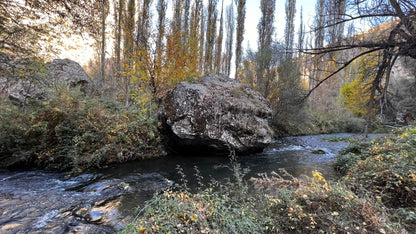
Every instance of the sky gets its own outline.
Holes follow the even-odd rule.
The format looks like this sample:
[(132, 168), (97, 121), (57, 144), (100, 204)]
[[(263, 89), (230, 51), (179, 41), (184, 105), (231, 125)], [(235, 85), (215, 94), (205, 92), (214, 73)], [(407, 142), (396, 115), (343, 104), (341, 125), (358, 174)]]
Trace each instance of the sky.
[[(247, 0), (246, 12), (245, 33), (245, 37), (244, 48), (247, 49), (249, 44), (252, 49), (257, 48), (257, 42), (258, 38), (257, 25), (259, 21), (261, 16), (260, 5), (260, 0)], [(302, 5), (304, 22), (306, 26), (306, 31), (309, 31), (310, 26), (313, 22), (313, 18), (315, 14), (315, 4), (316, 0), (296, 0), (296, 7), (295, 32), (296, 34), (300, 23), (300, 10)], [(276, 40), (284, 40), (285, 14), (285, 4), (286, 0), (276, 0), (275, 17), (275, 24)]]
[[(78, 62), (82, 65), (86, 65), (89, 60), (93, 58), (95, 51), (93, 47), (93, 42), (90, 40), (86, 40), (85, 37), (75, 36), (64, 40), (63, 49), (61, 53), (56, 58), (68, 58)], [(244, 51), (250, 47), (251, 49), (255, 50), (257, 46), (257, 25), (261, 17), (260, 6), (260, 0), (246, 0), (246, 11), (245, 30), (243, 46)], [(296, 0), (296, 7), (295, 32), (296, 34), (299, 26), (300, 10), (302, 5), (303, 9), (303, 16), (306, 27), (306, 31), (309, 31), (310, 25), (312, 25), (313, 19), (315, 12), (315, 4), (316, 0)], [(283, 40), (284, 36), (285, 18), (285, 4), (286, 0), (276, 0), (275, 17), (275, 33), (276, 31), (275, 39), (279, 40)], [(106, 49), (108, 56), (112, 54), (112, 46), (109, 42), (107, 49)], [(229, 5), (233, 0), (224, 0), (224, 18), (225, 16), (225, 6)], [(157, 16), (155, 12), (152, 19), (156, 20)], [(169, 7), (172, 7), (172, 0), (169, 0)], [(221, 0), (218, 0), (218, 7), (221, 7)], [(207, 0), (204, 0), (204, 6), (207, 6)], [(158, 2), (154, 0), (153, 5)], [(112, 15), (108, 19), (112, 19)]]

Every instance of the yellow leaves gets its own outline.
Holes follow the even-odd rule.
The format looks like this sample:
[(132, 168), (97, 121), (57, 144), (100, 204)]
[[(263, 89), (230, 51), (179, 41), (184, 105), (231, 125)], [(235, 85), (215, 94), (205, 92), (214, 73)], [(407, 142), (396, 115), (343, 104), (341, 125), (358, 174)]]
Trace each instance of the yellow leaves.
[(314, 171), (312, 172), (313, 176), (312, 184), (315, 185), (319, 185), (327, 191), (330, 191), (330, 187), (326, 181), (325, 179), (320, 172), (316, 171)]
[(402, 139), (407, 138), (409, 137), (409, 133), (408, 132), (404, 132), (404, 133), (398, 136), (398, 139)]
[(339, 214), (339, 213), (335, 211), (333, 212), (332, 213), (333, 216), (338, 216)]

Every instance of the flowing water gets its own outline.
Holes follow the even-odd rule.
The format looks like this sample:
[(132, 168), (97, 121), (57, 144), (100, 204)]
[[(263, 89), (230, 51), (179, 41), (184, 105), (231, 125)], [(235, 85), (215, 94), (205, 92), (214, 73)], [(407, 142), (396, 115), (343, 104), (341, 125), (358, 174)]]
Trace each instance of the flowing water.
[[(0, 168), (0, 233), (113, 233), (117, 230), (124, 228), (134, 217), (136, 207), (152, 197), (153, 193), (180, 181), (180, 177), (177, 172), (177, 164), (183, 169), (191, 186), (195, 185), (195, 165), (204, 178), (224, 179), (232, 174), (229, 169), (230, 161), (227, 157), (214, 156), (210, 157), (196, 156), (172, 156), (159, 159), (110, 166), (104, 169), (74, 177), (69, 177), (63, 173), (44, 171), (12, 171)], [(275, 141), (261, 153), (252, 155), (238, 157), (238, 161), (244, 169), (249, 167), (250, 171), (247, 177), (254, 176), (258, 173), (278, 171), (281, 167), (294, 176), (311, 175), (311, 171), (316, 170), (322, 172), (327, 179), (335, 179), (336, 175), (331, 164), (338, 151), (349, 144), (345, 142), (329, 142), (322, 138), (330, 136), (347, 136), (362, 137), (354, 134), (333, 134), (282, 138)], [(314, 154), (313, 150), (322, 150), (324, 154)]]

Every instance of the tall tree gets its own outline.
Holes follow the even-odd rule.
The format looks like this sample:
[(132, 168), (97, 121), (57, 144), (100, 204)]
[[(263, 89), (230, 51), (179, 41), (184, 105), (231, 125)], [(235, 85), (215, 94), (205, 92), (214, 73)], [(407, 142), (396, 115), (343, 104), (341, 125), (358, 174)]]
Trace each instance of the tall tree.
[(295, 28), (294, 23), (294, 19), (296, 12), (296, 0), (286, 0), (285, 9), (286, 18), (285, 33), (285, 37), (286, 55), (289, 59), (292, 57), (292, 53), (294, 41), (294, 34)]
[(256, 73), (258, 82), (258, 86), (259, 90), (264, 96), (264, 97), (268, 97), (270, 90), (270, 85), (272, 81), (275, 77), (275, 72), (271, 69), (272, 55), (272, 46), (274, 30), (274, 20), (275, 4), (275, 0), (261, 0), (260, 6), (261, 12), (261, 17), (257, 27), (258, 31), (258, 45), (257, 66)]
[(220, 21), (219, 30), (216, 42), (215, 61), (214, 72), (217, 74), (221, 73), (222, 52), (223, 42), (223, 33), (224, 29), (223, 24), (223, 9), (224, 1), (222, 0), (221, 12)]
[(115, 32), (114, 48), (115, 60), (115, 72), (116, 80), (120, 82), (121, 72), (122, 71), (121, 64), (121, 53), (122, 49), (121, 45), (122, 41), (122, 24), (124, 15), (123, 14), (123, 10), (125, 5), (124, 0), (119, 0), (114, 2), (115, 8), (114, 14), (115, 28), (114, 32)]
[(157, 60), (160, 61), (162, 56), (163, 50), (164, 44), (163, 46), (163, 41), (165, 36), (165, 32), (166, 28), (165, 27), (166, 21), (167, 1), (168, 0), (158, 0), (158, 3), (156, 8), (158, 13), (158, 21), (157, 27), (158, 33), (157, 35), (156, 46)]
[(244, 34), (245, 18), (246, 8), (245, 10), (246, 0), (236, 0), (237, 10), (237, 29), (236, 35), (237, 33), (236, 44), (236, 54), (235, 69), (236, 67), (235, 79), (238, 79), (238, 75), (237, 71), (242, 59), (242, 43), (244, 39)]
[[(97, 1), (88, 0), (84, 1), (64, 0), (58, 0), (54, 1), (46, 0), (29, 1), (11, 0), (2, 0), (0, 3), (0, 52), (11, 53), (18, 57), (39, 56), (41, 52), (49, 52), (44, 50), (50, 41), (55, 39), (59, 40), (63, 35), (80, 34), (86, 32), (95, 38), (100, 37), (100, 22), (101, 16)], [(52, 52), (56, 51), (56, 47)]]
[(184, 0), (183, 5), (183, 20), (182, 25), (183, 23), (183, 34), (182, 41), (186, 46), (189, 42), (189, 38), (190, 30), (189, 25), (190, 27), (190, 11), (191, 1), (189, 0)]
[(234, 9), (233, 4), (231, 4), (227, 7), (226, 14), (227, 25), (226, 27), (227, 31), (226, 48), (225, 64), (224, 71), (227, 76), (230, 76), (231, 70), (231, 62), (233, 54), (233, 43), (235, 26), (234, 13)]
[(135, 18), (134, 20), (135, 14), (135, 0), (128, 0), (127, 5), (127, 10), (125, 14), (123, 31), (124, 41), (123, 46), (124, 44), (123, 56), (124, 74), (125, 72), (124, 79), (124, 84), (125, 104), (127, 107), (130, 103), (130, 88), (131, 76), (134, 71), (133, 67), (134, 53), (134, 40)]
[(341, 41), (338, 43), (325, 48), (321, 47), (314, 48), (308, 52), (316, 56), (330, 54), (336, 51), (342, 51), (349, 50), (352, 56), (344, 61), (342, 63), (337, 69), (316, 82), (305, 97), (310, 96), (312, 92), (324, 83), (330, 80), (360, 57), (376, 52), (380, 52), (381, 56), (376, 75), (370, 82), (371, 86), (366, 118), (367, 122), (365, 130), (367, 131), (370, 123), (372, 110), (375, 104), (374, 100), (379, 94), (380, 98), (380, 109), (384, 110), (388, 109), (388, 99), (383, 96), (389, 92), (384, 92), (388, 87), (391, 69), (399, 57), (408, 57), (416, 59), (416, 48), (415, 44), (416, 38), (416, 3), (412, 0), (370, 0), (356, 1), (348, 0), (349, 11), (334, 23), (326, 26), (331, 27), (335, 24), (342, 24), (354, 22), (365, 19), (369, 22), (380, 24), (384, 22), (391, 21), (383, 26), (386, 27), (375, 36), (364, 37), (358, 35)]
[(327, 31), (326, 37), (327, 35), (328, 39), (327, 37), (328, 44), (331, 44), (340, 42), (344, 35), (343, 36), (344, 30), (344, 26), (345, 24), (343, 22), (345, 17), (346, 9), (346, 0), (326, 0), (325, 7), (326, 22), (325, 23)]
[(202, 49), (201, 47), (200, 40), (202, 40), (203, 36), (204, 35), (200, 35), (201, 26), (201, 22), (203, 18), (203, 1), (201, 0), (196, 0), (193, 5), (192, 10), (190, 28), (190, 34), (189, 38), (190, 42), (189, 44), (190, 56), (189, 54), (190, 61), (194, 62), (196, 67), (195, 68), (200, 74), (201, 70), (201, 66), (200, 59), (203, 47), (203, 42), (202, 45)]
[(141, 9), (137, 23), (135, 34), (135, 44), (136, 48), (138, 46), (140, 50), (147, 51), (148, 47), (148, 44), (150, 37), (151, 21), (150, 8), (152, 0), (143, 0), (142, 3)]
[(205, 18), (206, 20), (206, 8), (205, 11), (202, 4), (201, 10), (201, 14), (200, 31), (200, 43), (199, 48), (200, 46), (199, 53), (199, 70), (203, 73), (204, 73), (205, 65), (204, 63), (205, 59), (205, 39), (206, 23)]
[(300, 23), (298, 33), (298, 37), (297, 48), (300, 53), (303, 48), (304, 48), (305, 40), (305, 26), (303, 20), (303, 8), (301, 5), (300, 16)]
[(324, 44), (325, 30), (324, 26), (325, 22), (325, 14), (324, 16), (325, 10), (325, 0), (317, 0), (316, 4), (314, 24), (315, 40), (314, 44), (314, 48), (322, 48)]
[(209, 72), (210, 74), (213, 70), (213, 57), (215, 42), (216, 29), (217, 13), (217, 0), (209, 0), (208, 2), (207, 23), (207, 30), (206, 34), (205, 51), (204, 72), (208, 74)]
[(106, 38), (105, 34), (106, 24), (106, 18), (107, 14), (106, 13), (106, 9), (109, 4), (108, 4), (107, 0), (101, 0), (101, 45), (101, 49), (100, 78), (101, 95), (103, 98), (105, 86), (105, 44)]

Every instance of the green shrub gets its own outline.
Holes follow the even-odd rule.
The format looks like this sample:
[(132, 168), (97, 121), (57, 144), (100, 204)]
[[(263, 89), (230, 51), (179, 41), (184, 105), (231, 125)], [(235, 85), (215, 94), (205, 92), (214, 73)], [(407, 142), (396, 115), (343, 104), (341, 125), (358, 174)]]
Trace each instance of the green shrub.
[(365, 159), (358, 162), (348, 173), (347, 179), (354, 183), (358, 183), (364, 186), (364, 188), (374, 193), (382, 199), (383, 203), (391, 207), (416, 207), (416, 139), (415, 128), (410, 128), (406, 129), (399, 129), (389, 136), (374, 141), (369, 149), (369, 155)]
[(336, 171), (340, 173), (341, 175), (345, 176), (350, 169), (359, 161), (364, 159), (368, 156), (368, 152), (367, 148), (371, 145), (369, 143), (363, 142), (354, 142), (351, 140), (352, 144), (350, 144), (347, 148), (343, 149), (340, 151), (335, 159), (333, 164)]
[(416, 230), (416, 163), (416, 127), (398, 129), (386, 137), (377, 139), (370, 144), (355, 144), (341, 151), (334, 162), (335, 168), (344, 175), (346, 174), (345, 181), (354, 190), (356, 194), (366, 194), (375, 200), (382, 202), (385, 206), (389, 207), (388, 211), (392, 220), (402, 223), (409, 230)]
[(243, 179), (244, 174), (238, 165), (233, 167), (234, 177), (224, 184), (214, 180), (204, 189), (200, 187), (196, 192), (192, 193), (182, 187), (178, 189), (168, 189), (160, 193), (156, 193), (153, 198), (146, 203), (134, 221), (121, 233), (295, 233), (349, 233), (395, 232), (400, 229), (400, 225), (390, 222), (381, 204), (370, 200), (366, 197), (358, 197), (347, 187), (341, 183), (331, 184), (325, 180), (319, 172), (314, 172), (312, 179), (300, 180), (292, 177), (288, 180), (275, 173), (270, 177), (264, 174), (258, 177), (250, 179), (254, 186), (250, 191)]
[(127, 108), (116, 102), (107, 100), (103, 101), (84, 96), (79, 90), (58, 89), (51, 100), (47, 102), (33, 102), (24, 109), (14, 105), (2, 99), (2, 112), (0, 116), (0, 140), (1, 144), (0, 153), (2, 157), (2, 166), (22, 166), (44, 168), (53, 168), (63, 170), (72, 170), (76, 172), (82, 169), (92, 167), (100, 167), (110, 163), (121, 162), (148, 157), (154, 157), (162, 154), (156, 127), (156, 118), (149, 116), (140, 109), (133, 107)]

